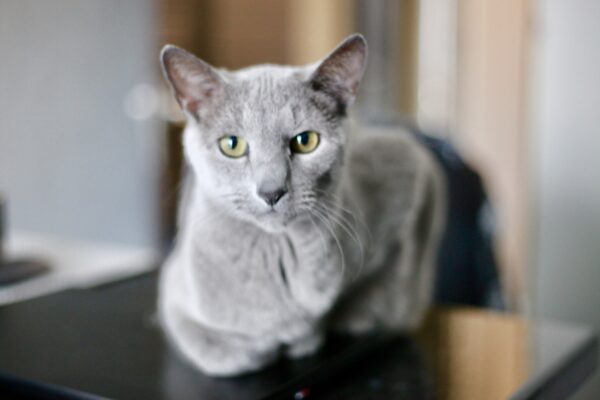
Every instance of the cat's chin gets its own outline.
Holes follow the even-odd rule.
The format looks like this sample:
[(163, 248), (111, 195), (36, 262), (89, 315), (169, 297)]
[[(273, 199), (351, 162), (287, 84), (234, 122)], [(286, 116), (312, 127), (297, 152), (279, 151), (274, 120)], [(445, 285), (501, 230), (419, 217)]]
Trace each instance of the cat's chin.
[(256, 217), (255, 222), (258, 226), (260, 228), (269, 233), (282, 233), (288, 229), (288, 225), (290, 218), (283, 214), (276, 212), (269, 212)]

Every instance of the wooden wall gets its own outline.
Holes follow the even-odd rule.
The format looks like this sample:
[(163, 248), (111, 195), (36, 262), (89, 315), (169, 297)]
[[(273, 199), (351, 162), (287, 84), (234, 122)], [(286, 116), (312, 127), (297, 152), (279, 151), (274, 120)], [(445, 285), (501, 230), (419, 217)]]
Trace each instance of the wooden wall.
[(525, 293), (531, 262), (530, 250), (532, 246), (530, 235), (532, 212), (529, 208), (531, 197), (529, 133), (527, 129), (528, 105), (527, 98), (530, 37), (530, 5), (528, 0), (461, 0), (457, 2), (458, 29), (456, 129), (454, 136), (459, 148), (469, 161), (482, 173), (497, 213), (498, 235), (497, 249), (510, 305), (516, 309), (523, 309), (528, 304)]

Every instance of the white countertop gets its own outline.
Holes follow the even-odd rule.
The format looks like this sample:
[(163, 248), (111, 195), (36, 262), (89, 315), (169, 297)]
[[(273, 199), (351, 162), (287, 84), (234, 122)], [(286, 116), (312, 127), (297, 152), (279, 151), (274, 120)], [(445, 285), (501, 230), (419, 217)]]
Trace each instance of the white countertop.
[(68, 289), (79, 288), (87, 288), (115, 281), (151, 271), (156, 268), (160, 259), (159, 253), (154, 249), (148, 248), (132, 247), (123, 245), (74, 240), (45, 234), (22, 232), (16, 232), (7, 237), (7, 242), (5, 246), (7, 259), (29, 258), (41, 259), (51, 267), (50, 272), (4, 287), (0, 287), (0, 305), (13, 303)]

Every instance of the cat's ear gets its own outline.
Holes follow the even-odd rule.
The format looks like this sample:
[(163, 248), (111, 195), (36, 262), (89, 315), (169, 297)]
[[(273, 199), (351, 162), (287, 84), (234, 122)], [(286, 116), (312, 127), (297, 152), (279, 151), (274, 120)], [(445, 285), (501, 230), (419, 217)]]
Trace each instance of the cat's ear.
[(333, 97), (343, 109), (353, 101), (365, 70), (367, 55), (367, 45), (363, 36), (359, 34), (353, 34), (341, 42), (317, 67), (310, 79), (311, 86), (313, 90), (324, 92)]
[(187, 51), (172, 45), (166, 45), (161, 52), (160, 58), (164, 77), (170, 84), (173, 90), (175, 97), (183, 111), (197, 118), (201, 116), (208, 105), (216, 100), (223, 94), (224, 88), (224, 81), (216, 70), (208, 64)]

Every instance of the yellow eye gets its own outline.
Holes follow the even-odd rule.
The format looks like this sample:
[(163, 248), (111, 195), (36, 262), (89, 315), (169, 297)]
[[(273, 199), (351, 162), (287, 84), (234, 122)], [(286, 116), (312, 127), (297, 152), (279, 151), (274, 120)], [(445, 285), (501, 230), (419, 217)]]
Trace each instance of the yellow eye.
[(290, 144), (291, 150), (296, 153), (309, 153), (315, 150), (319, 144), (320, 140), (318, 133), (313, 131), (305, 131), (293, 137)]
[(237, 136), (225, 136), (219, 140), (219, 147), (222, 153), (227, 156), (233, 158), (240, 158), (248, 153), (248, 145), (246, 141), (242, 138)]

